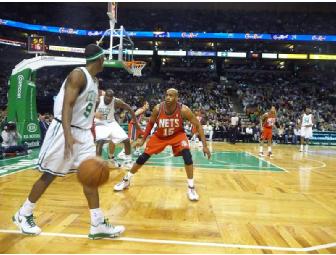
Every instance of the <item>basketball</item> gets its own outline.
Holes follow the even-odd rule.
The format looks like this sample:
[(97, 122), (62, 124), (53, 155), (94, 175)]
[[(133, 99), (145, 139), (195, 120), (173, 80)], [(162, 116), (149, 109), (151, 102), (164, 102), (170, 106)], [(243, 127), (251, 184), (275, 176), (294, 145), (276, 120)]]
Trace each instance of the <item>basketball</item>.
[(100, 186), (104, 184), (108, 181), (109, 177), (109, 170), (107, 162), (102, 159), (103, 158), (97, 157), (92, 157), (94, 158), (89, 158), (85, 160), (79, 165), (78, 170), (77, 176), (80, 183), (87, 186), (92, 187), (96, 187)]

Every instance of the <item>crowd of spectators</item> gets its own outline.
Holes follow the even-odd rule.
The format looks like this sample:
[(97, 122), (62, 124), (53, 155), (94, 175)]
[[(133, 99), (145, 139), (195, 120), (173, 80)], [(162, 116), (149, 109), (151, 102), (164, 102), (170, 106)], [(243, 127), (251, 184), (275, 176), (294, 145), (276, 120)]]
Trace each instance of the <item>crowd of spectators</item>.
[[(274, 130), (276, 141), (284, 143), (297, 142), (297, 135), (293, 136), (304, 107), (311, 107), (316, 121), (315, 129), (325, 131), (336, 131), (336, 114), (335, 103), (331, 103), (330, 96), (336, 94), (336, 81), (317, 74), (309, 79), (284, 72), (280, 74), (276, 72), (266, 72), (257, 74), (253, 72), (242, 72), (239, 68), (236, 73), (226, 73), (224, 78), (219, 81), (211, 78), (211, 73), (195, 72), (191, 73), (185, 72), (165, 73), (152, 77), (149, 68), (142, 78), (134, 77), (123, 70), (107, 69), (100, 78), (100, 89), (112, 88), (116, 95), (135, 108), (140, 106), (143, 99), (149, 101), (151, 108), (163, 99), (165, 90), (170, 87), (176, 87), (180, 93), (180, 101), (188, 106), (193, 110), (201, 110), (204, 126), (208, 125), (206, 134), (211, 140), (230, 140), (230, 119), (237, 110), (248, 115), (248, 121), (241, 121), (237, 129), (237, 140), (258, 142), (260, 134), (259, 120), (261, 114), (267, 111), (271, 103), (277, 107), (277, 117), (278, 125)], [(43, 112), (52, 112), (53, 99), (67, 74), (72, 67), (40, 69), (36, 78), (38, 109)], [(128, 123), (130, 116), (120, 111), (117, 115), (117, 119), (121, 124)], [(1, 86), (4, 93), (1, 100), (5, 97), (6, 86)], [(233, 99), (239, 100), (235, 108)], [(8, 83), (5, 79), (1, 83)], [(149, 110), (146, 115), (151, 115)]]
[(276, 106), (277, 110), (277, 120), (279, 125), (286, 129), (292, 129), (297, 125), (298, 121), (302, 114), (305, 107), (311, 108), (316, 122), (315, 129), (323, 131), (332, 131), (336, 130), (336, 108), (332, 96), (336, 94), (336, 80), (323, 79), (323, 76), (317, 75), (310, 79), (302, 79), (294, 76), (280, 77), (276, 77), (269, 74), (266, 76), (259, 76), (259, 79), (255, 79), (253, 83), (249, 82), (248, 79), (240, 81), (237, 85), (237, 95), (241, 101), (243, 109), (250, 118), (251, 122), (258, 123), (260, 114), (268, 110), (270, 105)]

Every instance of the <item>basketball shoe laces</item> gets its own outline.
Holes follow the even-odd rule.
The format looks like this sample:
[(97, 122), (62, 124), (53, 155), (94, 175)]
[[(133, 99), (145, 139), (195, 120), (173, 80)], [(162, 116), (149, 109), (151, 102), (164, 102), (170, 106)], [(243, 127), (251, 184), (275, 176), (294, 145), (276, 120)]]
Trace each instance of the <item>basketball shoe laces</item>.
[(109, 228), (114, 228), (114, 227), (110, 222), (109, 224), (109, 219), (108, 218), (104, 218), (104, 221), (101, 223), (107, 226)]
[(25, 216), (28, 224), (32, 227), (35, 227), (36, 225), (36, 223), (34, 221), (35, 217), (32, 215), (28, 216)]

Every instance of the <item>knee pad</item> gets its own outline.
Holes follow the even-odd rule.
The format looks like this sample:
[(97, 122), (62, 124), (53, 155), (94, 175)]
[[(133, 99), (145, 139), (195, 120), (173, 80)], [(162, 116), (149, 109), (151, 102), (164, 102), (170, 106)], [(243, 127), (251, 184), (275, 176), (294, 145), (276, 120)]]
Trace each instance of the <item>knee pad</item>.
[(143, 165), (150, 157), (151, 156), (145, 153), (144, 153), (140, 155), (136, 161), (137, 164), (139, 165)]
[(192, 165), (193, 163), (192, 156), (189, 149), (185, 149), (183, 150), (182, 150), (181, 154), (183, 158), (185, 165)]

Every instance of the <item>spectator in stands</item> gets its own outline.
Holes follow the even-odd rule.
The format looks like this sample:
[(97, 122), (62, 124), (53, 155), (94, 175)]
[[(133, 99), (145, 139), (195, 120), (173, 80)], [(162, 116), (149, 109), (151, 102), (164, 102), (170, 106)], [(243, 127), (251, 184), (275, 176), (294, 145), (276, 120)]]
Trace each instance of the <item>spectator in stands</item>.
[(6, 153), (18, 155), (26, 155), (27, 153), (27, 146), (23, 145), (18, 145), (19, 135), (16, 129), (16, 124), (13, 122), (8, 122), (4, 127), (4, 129), (1, 134), (3, 151)]
[(47, 121), (46, 122), (46, 118), (45, 114), (39, 114), (39, 123), (41, 134), (40, 144), (42, 145), (43, 141), (44, 141), (45, 135), (48, 129), (49, 125)]
[(213, 137), (213, 132), (214, 134), (213, 127), (210, 123), (211, 122), (207, 121), (206, 125), (203, 126), (204, 132), (209, 141), (212, 141)]
[(214, 128), (214, 132), (213, 139), (215, 140), (222, 141), (224, 138), (223, 134), (224, 130), (223, 128), (218, 121), (217, 121)]
[(252, 143), (253, 137), (253, 130), (251, 126), (250, 125), (246, 128), (245, 133), (246, 131), (246, 141), (250, 143), (251, 141)]
[(279, 125), (281, 126), (277, 129), (277, 137), (274, 139), (278, 141), (277, 142), (281, 144), (282, 143), (284, 143), (285, 137), (285, 130), (283, 125)]
[(292, 144), (297, 144), (297, 141), (301, 140), (300, 139), (300, 128), (297, 126), (299, 125), (295, 125), (293, 132), (292, 140)]

